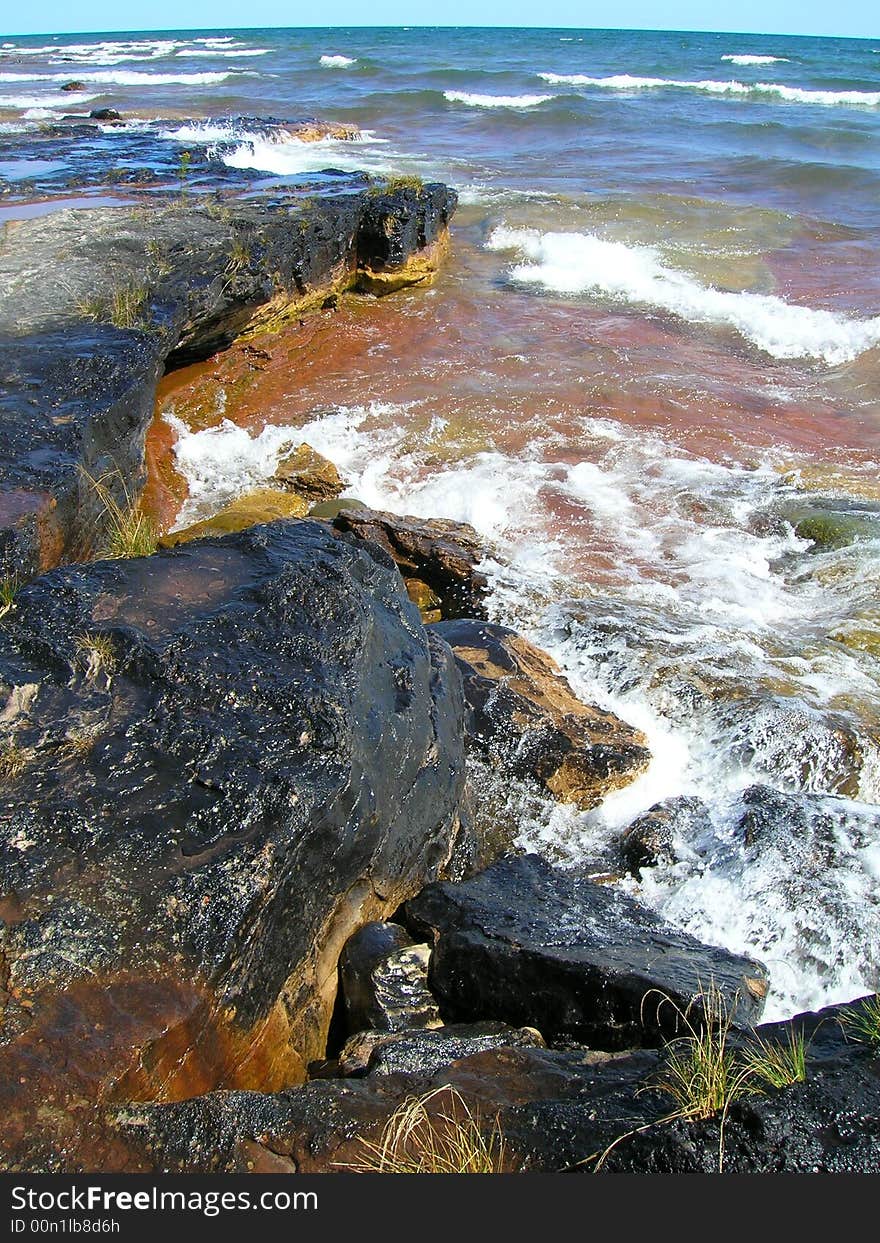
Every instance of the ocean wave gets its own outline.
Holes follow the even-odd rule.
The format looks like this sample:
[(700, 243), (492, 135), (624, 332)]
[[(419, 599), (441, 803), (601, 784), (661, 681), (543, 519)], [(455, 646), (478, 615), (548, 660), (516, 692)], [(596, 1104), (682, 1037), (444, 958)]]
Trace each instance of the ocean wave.
[(67, 92), (63, 94), (38, 96), (30, 95), (0, 95), (0, 108), (27, 110), (39, 110), (41, 116), (31, 116), (27, 119), (41, 119), (41, 117), (50, 115), (49, 109), (64, 107), (68, 108), (97, 98), (96, 94)]
[(328, 67), (343, 68), (348, 67), (356, 63), (356, 59), (342, 55), (338, 55), (324, 54), (319, 59), (319, 64), (323, 67)]
[(271, 50), (267, 48), (245, 48), (236, 50), (182, 49), (177, 51), (176, 56), (184, 58), (205, 58), (222, 57), (231, 59), (255, 57), (268, 54)]
[(491, 108), (503, 107), (510, 108), (526, 108), (535, 106), (553, 99), (553, 95), (535, 95), (499, 96), (453, 91), (444, 91), (444, 98), (449, 102), (462, 103), (469, 106)]
[(770, 55), (756, 54), (726, 54), (721, 56), (721, 60), (742, 66), (753, 65), (764, 65), (774, 63), (789, 63), (789, 58)]
[(491, 233), (487, 246), (494, 251), (518, 251), (524, 260), (510, 271), (511, 279), (566, 294), (596, 293), (620, 302), (665, 312), (691, 323), (728, 326), (763, 351), (778, 359), (810, 358), (833, 366), (847, 362), (880, 343), (880, 316), (867, 320), (852, 319), (830, 311), (789, 303), (777, 296), (717, 290), (662, 262), (656, 249), (605, 240), (593, 234), (548, 232), (500, 227)]
[(69, 73), (41, 74), (25, 74), (14, 72), (0, 72), (0, 82), (34, 82), (63, 83), (73, 80), (96, 85), (145, 85), (206, 85), (220, 83), (234, 76), (245, 76), (243, 71), (230, 70), (172, 74), (122, 70), (123, 71), (92, 71), (76, 74), (75, 78)]
[(722, 81), (710, 80), (683, 80), (627, 75), (616, 75), (605, 77), (595, 77), (579, 74), (563, 75), (552, 73), (538, 73), (538, 77), (554, 85), (588, 86), (623, 91), (669, 88), (698, 91), (715, 95), (728, 95), (744, 97), (774, 97), (790, 102), (810, 104), (873, 107), (880, 106), (880, 91), (875, 92), (855, 90), (833, 91), (796, 87), (775, 83), (746, 84), (736, 80)]

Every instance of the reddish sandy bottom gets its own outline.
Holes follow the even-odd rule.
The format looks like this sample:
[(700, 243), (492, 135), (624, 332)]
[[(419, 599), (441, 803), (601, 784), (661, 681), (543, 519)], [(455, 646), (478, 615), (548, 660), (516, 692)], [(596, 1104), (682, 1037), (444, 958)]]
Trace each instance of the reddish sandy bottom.
[[(675, 450), (723, 463), (749, 466), (769, 455), (777, 464), (829, 464), (841, 470), (865, 471), (880, 451), (880, 423), (868, 391), (875, 383), (870, 355), (837, 370), (772, 360), (732, 336), (638, 313), (539, 295), (493, 283), (485, 254), (460, 244), (453, 262), (432, 292), (414, 291), (380, 299), (349, 297), (334, 311), (318, 312), (280, 335), (237, 344), (225, 353), (167, 376), (161, 383), (157, 410), (171, 410), (194, 429), (215, 426), (226, 418), (256, 433), (268, 424), (301, 425), (324, 409), (385, 403), (395, 407), (387, 419), (412, 421), (413, 436), (434, 416), (448, 421), (444, 449), (456, 460), (490, 449), (510, 458), (570, 464), (596, 457), (588, 420), (610, 420), (630, 430), (659, 436)], [(150, 506), (170, 523), (186, 490), (172, 463), (173, 432), (159, 417), (149, 437)], [(547, 496), (554, 526), (584, 525), (584, 510), (557, 494)], [(419, 469), (425, 476), (442, 464), (435, 454), (424, 454)], [(370, 425), (381, 428), (382, 412), (372, 414)], [(801, 287), (785, 291), (807, 300)]]

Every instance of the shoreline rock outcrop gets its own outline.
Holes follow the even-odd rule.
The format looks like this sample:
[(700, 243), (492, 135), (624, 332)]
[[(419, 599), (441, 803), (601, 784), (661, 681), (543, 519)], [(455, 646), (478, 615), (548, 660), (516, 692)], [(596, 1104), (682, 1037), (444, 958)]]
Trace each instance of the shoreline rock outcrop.
[(379, 551), (333, 535), (323, 523), (280, 521), (222, 539), (207, 539), (146, 558), (58, 569), (25, 586), (0, 629), (0, 730), (4, 805), (0, 881), (3, 1042), (0, 1046), (0, 1096), (5, 1120), (0, 1139), (10, 1169), (119, 1168), (96, 1119), (102, 1101), (181, 1099), (219, 1086), (276, 1089), (303, 1080), (307, 1063), (323, 1056), (336, 992), (337, 958), (348, 937), (366, 922), (384, 919), (443, 870), (454, 849), (464, 780), (460, 681), (449, 648), (424, 630), (391, 562)]
[(442, 185), (405, 186), (385, 190), (379, 187), (307, 200), (282, 193), (256, 200), (231, 198), (220, 204), (189, 203), (184, 195), (176, 205), (67, 211), (5, 225), (0, 250), (0, 555), (7, 572), (28, 576), (84, 554), (99, 544), (106, 511), (90, 480), (103, 481), (122, 505), (135, 499), (144, 483), (144, 441), (153, 415), (156, 383), (162, 371), (217, 352), (245, 331), (276, 329), (345, 290), (374, 288), (373, 276), (384, 286), (424, 283), (436, 269), (436, 251), (457, 203), (455, 192)]
[(466, 619), (440, 622), (431, 627), (453, 648), (462, 676), (468, 713), (466, 727), (469, 742), (487, 754), (493, 764), (514, 776), (536, 779), (553, 797), (589, 810), (606, 796), (636, 779), (646, 770), (651, 759), (646, 736), (613, 714), (579, 700), (551, 657), (514, 631), (500, 625)]

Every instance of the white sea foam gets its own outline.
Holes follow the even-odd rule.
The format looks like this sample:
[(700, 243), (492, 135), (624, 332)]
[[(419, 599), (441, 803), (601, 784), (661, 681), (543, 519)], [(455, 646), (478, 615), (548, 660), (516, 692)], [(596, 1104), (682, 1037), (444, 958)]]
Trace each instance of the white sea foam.
[(831, 311), (794, 304), (772, 295), (717, 290), (664, 263), (655, 249), (606, 240), (594, 234), (547, 232), (499, 227), (492, 231), (487, 246), (494, 251), (518, 251), (524, 261), (511, 268), (511, 279), (566, 294), (597, 294), (620, 302), (662, 311), (692, 323), (723, 325), (731, 328), (775, 358), (812, 358), (833, 366), (849, 361), (880, 343), (880, 317), (856, 320)]
[(596, 77), (580, 74), (563, 75), (552, 73), (540, 73), (536, 76), (554, 85), (587, 86), (620, 91), (634, 91), (667, 88), (697, 91), (714, 95), (761, 98), (777, 98), (788, 102), (831, 106), (880, 107), (880, 92), (852, 90), (832, 91), (793, 87), (776, 83), (745, 84), (736, 80), (718, 81), (710, 79), (693, 81), (629, 75), (615, 75), (604, 77)]
[[(631, 819), (660, 799), (684, 794), (705, 799), (710, 820), (695, 830), (676, 829), (679, 864), (643, 872), (630, 886), (641, 899), (703, 940), (762, 957), (771, 968), (770, 1018), (856, 996), (870, 985), (880, 943), (880, 826), (877, 809), (826, 796), (840, 765), (825, 707), (845, 692), (876, 698), (876, 680), (859, 673), (857, 654), (835, 650), (833, 668), (826, 656), (805, 658), (811, 635), (833, 629), (847, 599), (802, 571), (817, 559), (789, 527), (753, 523), (792, 490), (769, 464), (750, 469), (687, 455), (658, 435), (586, 415), (579, 430), (581, 461), (554, 462), (549, 444), (510, 456), (493, 450), (437, 467), (432, 435), (443, 435), (444, 419), (436, 415), (426, 432), (419, 406), (370, 405), (320, 412), (302, 426), (267, 428), (254, 436), (228, 422), (208, 431), (190, 432), (174, 417), (177, 463), (187, 480), (191, 498), (180, 522), (201, 518), (240, 492), (269, 481), (283, 452), (305, 440), (336, 463), (352, 493), (378, 509), (471, 521), (498, 556), (484, 563), (492, 585), (492, 615), (520, 627), (555, 656), (581, 698), (607, 706), (646, 732), (654, 759), (645, 775), (589, 813), (541, 800), (536, 792), (504, 779), (524, 845), (567, 863), (597, 859)], [(573, 610), (539, 601), (559, 599), (559, 541), (580, 538), (605, 551), (620, 568), (622, 588), (612, 597), (590, 596)], [(744, 789), (757, 782), (788, 791), (814, 790), (802, 805), (794, 800), (795, 820), (757, 852), (746, 846), (739, 824)], [(561, 535), (546, 502), (560, 491), (590, 519), (587, 536)], [(791, 697), (777, 701), (765, 688), (767, 679), (790, 681)], [(690, 678), (698, 692), (677, 700), (676, 685)], [(877, 800), (877, 782), (864, 795)]]
[(96, 98), (95, 94), (72, 92), (60, 94), (49, 94), (41, 96), (31, 95), (0, 95), (0, 108), (4, 108), (26, 110), (26, 119), (39, 119), (50, 114), (50, 109), (62, 107), (67, 108), (87, 102)]
[(246, 58), (267, 55), (271, 49), (265, 48), (244, 48), (236, 50), (206, 49), (182, 49), (176, 52), (176, 56), (187, 58), (202, 58), (219, 57), (231, 59)]
[(765, 65), (767, 64), (789, 62), (789, 58), (770, 55), (758, 54), (726, 54), (721, 56), (721, 60), (742, 66), (757, 65)]
[(293, 176), (335, 168), (347, 171), (366, 171), (379, 174), (390, 172), (400, 162), (386, 148), (386, 141), (377, 137), (369, 131), (361, 131), (356, 139), (323, 139), (313, 142), (305, 142), (288, 135), (283, 138), (251, 137), (243, 139), (233, 150), (219, 152), (221, 158), (228, 167), (257, 169), (279, 176)]
[(527, 108), (536, 106), (550, 100), (554, 96), (528, 94), (512, 96), (500, 96), (470, 93), (450, 90), (444, 92), (444, 97), (448, 102), (459, 103), (474, 107), (493, 108)]
[[(98, 70), (76, 74), (76, 81), (94, 85), (145, 86), (178, 85), (207, 85), (220, 83), (234, 76), (246, 76), (243, 72), (234, 70), (185, 73), (155, 73), (132, 70)], [(0, 82), (31, 82), (64, 83), (71, 80), (71, 73), (31, 74), (15, 72), (1, 72)]]
[(356, 58), (349, 57), (344, 55), (334, 54), (324, 54), (319, 59), (319, 64), (323, 67), (344, 68), (349, 67), (356, 63)]

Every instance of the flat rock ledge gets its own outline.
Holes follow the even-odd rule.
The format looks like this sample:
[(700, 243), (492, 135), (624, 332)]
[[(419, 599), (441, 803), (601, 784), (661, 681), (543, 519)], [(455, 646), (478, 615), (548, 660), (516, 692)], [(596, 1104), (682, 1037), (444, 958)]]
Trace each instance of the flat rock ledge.
[(137, 497), (144, 483), (144, 438), (154, 412), (156, 382), (164, 370), (213, 354), (243, 333), (277, 328), (349, 288), (382, 293), (407, 285), (428, 283), (438, 268), (457, 197), (453, 190), (440, 184), (327, 195), (308, 202), (293, 195), (202, 204), (182, 198), (178, 205), (62, 211), (37, 219), (7, 223), (0, 241), (0, 564), (23, 577), (89, 553), (102, 539), (106, 511), (90, 480), (103, 480), (121, 505)]
[(321, 522), (281, 521), (224, 538), (203, 540), (145, 558), (57, 569), (26, 586), (0, 627), (0, 776), (5, 813), (0, 821), (0, 1091), (3, 1163), (13, 1169), (120, 1168), (114, 1144), (101, 1129), (98, 1106), (109, 1101), (176, 1100), (220, 1087), (279, 1089), (304, 1080), (307, 1063), (325, 1054), (342, 946), (364, 923), (383, 919), (439, 875), (454, 849), (464, 780), (460, 680), (448, 647), (425, 630), (385, 554), (335, 536)]

